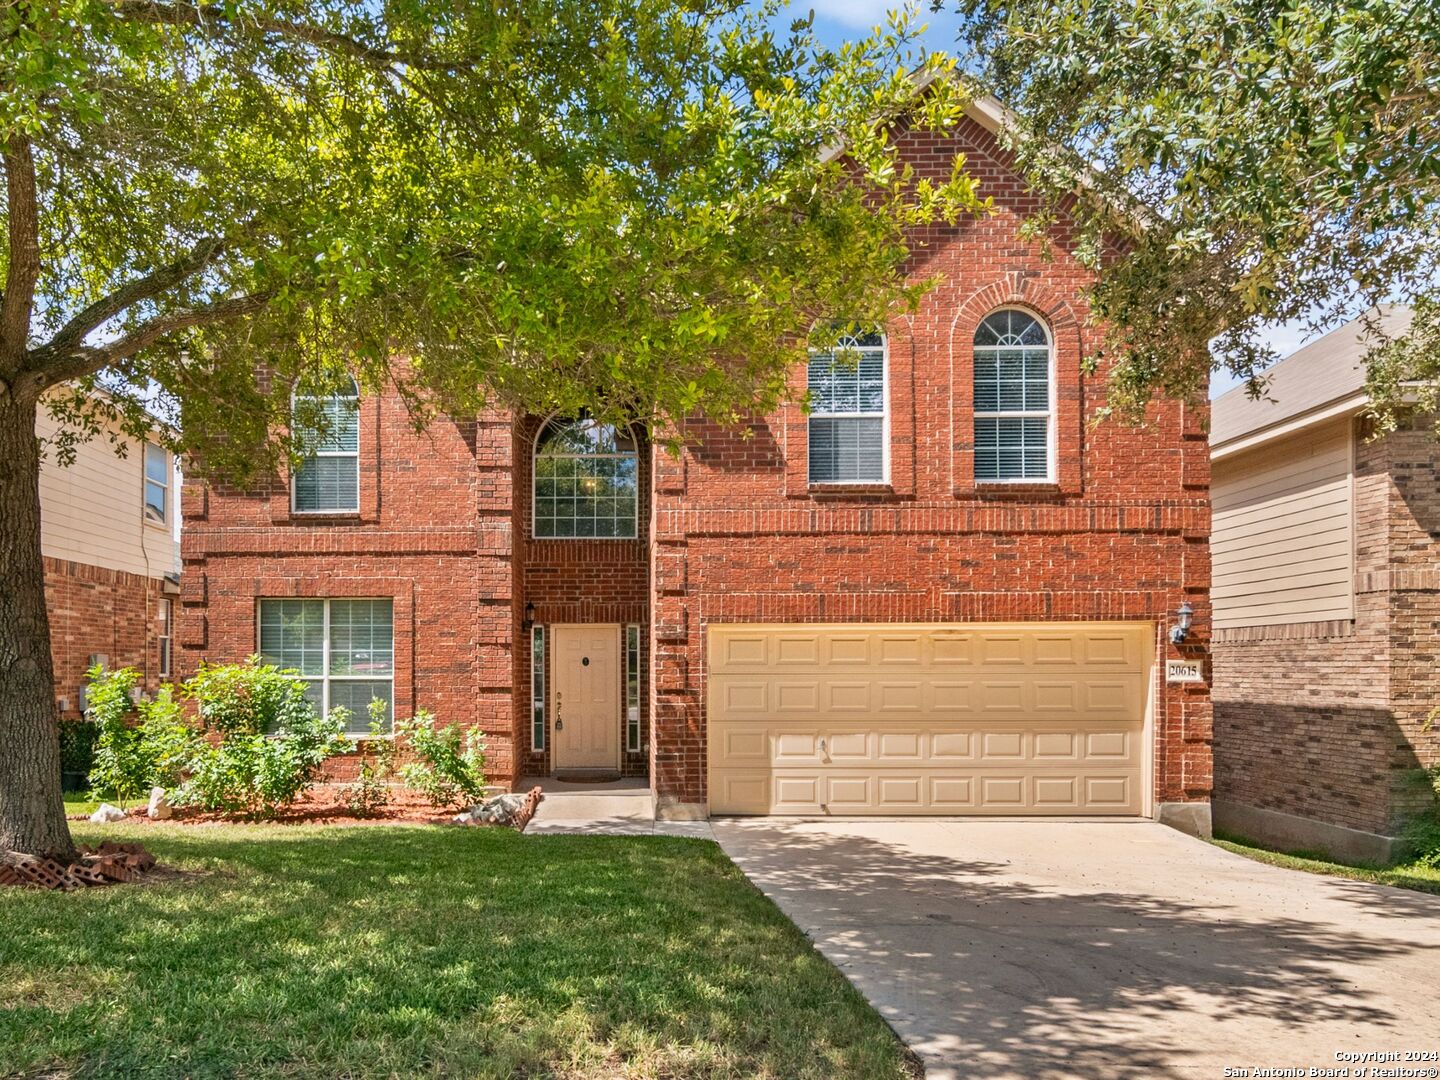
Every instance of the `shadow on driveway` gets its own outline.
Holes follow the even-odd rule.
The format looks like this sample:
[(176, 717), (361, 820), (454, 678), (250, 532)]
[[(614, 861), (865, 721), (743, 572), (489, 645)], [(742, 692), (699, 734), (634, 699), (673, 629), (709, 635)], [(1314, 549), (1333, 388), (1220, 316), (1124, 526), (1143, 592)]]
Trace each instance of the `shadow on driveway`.
[(1335, 1066), (1337, 1051), (1416, 1049), (1435, 1043), (1435, 1003), (1440, 996), (1440, 899), (1362, 883), (1330, 880), (1258, 864), (1153, 823), (957, 822), (921, 821), (813, 822), (733, 818), (712, 823), (721, 845), (872, 1001), (924, 1060), (932, 1077), (1220, 1077), (1225, 1066)]

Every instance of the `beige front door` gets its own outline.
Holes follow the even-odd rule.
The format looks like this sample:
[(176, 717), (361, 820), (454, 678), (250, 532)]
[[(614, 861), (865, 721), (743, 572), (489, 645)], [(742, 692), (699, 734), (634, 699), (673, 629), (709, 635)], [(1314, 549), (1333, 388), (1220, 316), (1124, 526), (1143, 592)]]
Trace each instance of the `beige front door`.
[(709, 629), (708, 745), (710, 809), (718, 814), (1136, 815), (1144, 812), (1147, 706), (1156, 629), (1143, 623), (932, 624), (720, 625)]
[(554, 769), (614, 769), (619, 767), (620, 703), (620, 628), (616, 625), (572, 625), (553, 628), (552, 656)]

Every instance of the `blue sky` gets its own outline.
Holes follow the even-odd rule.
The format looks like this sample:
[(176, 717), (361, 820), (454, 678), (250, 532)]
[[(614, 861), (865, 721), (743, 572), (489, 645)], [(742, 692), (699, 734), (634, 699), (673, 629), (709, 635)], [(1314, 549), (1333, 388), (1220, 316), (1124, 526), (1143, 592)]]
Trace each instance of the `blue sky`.
[[(892, 1), (876, 0), (794, 0), (779, 21), (781, 25), (810, 10), (814, 10), (816, 31), (823, 41), (832, 45), (867, 34), (875, 26), (885, 21), (887, 11), (902, 6)], [(930, 11), (928, 1), (919, 5), (919, 18), (927, 26), (920, 43), (929, 51), (958, 52), (956, 41), (961, 20), (952, 8), (936, 13)], [(1297, 323), (1275, 327), (1268, 336), (1271, 345), (1282, 358), (1308, 341), (1301, 325)], [(1212, 377), (1211, 393), (1214, 397), (1238, 384), (1238, 380), (1218, 374)]]

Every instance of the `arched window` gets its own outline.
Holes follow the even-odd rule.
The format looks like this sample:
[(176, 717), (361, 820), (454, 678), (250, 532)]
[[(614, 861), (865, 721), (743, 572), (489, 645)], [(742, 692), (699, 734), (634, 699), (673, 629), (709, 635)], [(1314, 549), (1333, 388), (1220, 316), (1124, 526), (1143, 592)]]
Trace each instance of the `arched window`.
[(886, 442), (885, 341), (882, 335), (874, 333), (842, 338), (834, 351), (813, 351), (809, 359), (807, 379), (811, 408), (808, 427), (809, 463), (809, 483), (882, 483), (886, 481)]
[(358, 390), (355, 381), (347, 376), (345, 384), (329, 395), (295, 395), (292, 399), (292, 431), (307, 451), (294, 475), (292, 487), (292, 510), (299, 512), (341, 513), (358, 511), (358, 453), (359, 449)]
[(577, 419), (551, 419), (537, 437), (534, 461), (534, 536), (538, 538), (634, 538), (637, 534), (638, 482), (638, 457), (635, 439), (629, 433), (584, 417)]
[(975, 476), (977, 481), (1049, 481), (1053, 479), (1053, 349), (1048, 329), (1036, 318), (1023, 310), (1003, 309), (990, 314), (977, 329), (974, 339), (974, 422)]

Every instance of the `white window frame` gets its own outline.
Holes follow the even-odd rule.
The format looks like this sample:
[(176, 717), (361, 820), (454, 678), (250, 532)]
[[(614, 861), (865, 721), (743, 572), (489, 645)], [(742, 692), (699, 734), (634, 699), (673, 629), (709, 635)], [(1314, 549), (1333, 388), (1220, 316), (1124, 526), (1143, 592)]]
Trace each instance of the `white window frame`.
[[(142, 490), (142, 511), (146, 523), (158, 527), (166, 527), (170, 522), (172, 467), (170, 454), (163, 446), (146, 440), (141, 454)], [(148, 474), (148, 458), (152, 449), (156, 450), (162, 455), (164, 467), (164, 480), (153, 480)], [(153, 484), (161, 487), (162, 503), (162, 516), (158, 519), (151, 516), (147, 490)]]
[(172, 675), (172, 651), (174, 606), (172, 597), (160, 596), (157, 605), (157, 620), (163, 623), (164, 632), (157, 635), (158, 659), (158, 677), (167, 678)]
[(531, 628), (531, 752), (543, 752), (546, 747), (546, 698), (548, 691), (546, 662), (546, 628), (544, 624), (535, 623)]
[[(1033, 410), (1010, 410), (990, 411), (973, 408), (971, 423), (972, 446), (975, 438), (975, 422), (980, 419), (1004, 419), (1008, 418), (1031, 419), (1045, 418), (1047, 426), (1046, 445), (1047, 464), (1046, 475), (1042, 478), (980, 478), (972, 464), (972, 478), (977, 485), (1028, 485), (1056, 483), (1057, 467), (1057, 368), (1054, 336), (1048, 322), (1036, 313), (1020, 306), (1008, 305), (988, 311), (976, 324), (976, 330), (994, 315), (1010, 311), (1018, 312), (1035, 321), (1045, 334), (1047, 357), (1047, 409), (1043, 413)], [(974, 359), (979, 350), (999, 350), (1016, 346), (975, 345), (972, 333), (971, 344), (971, 402), (975, 403), (975, 378)]]
[(634, 530), (630, 536), (541, 536), (538, 532), (538, 476), (536, 468), (540, 439), (552, 422), (559, 421), (567, 423), (581, 422), (577, 420), (567, 420), (556, 413), (544, 419), (539, 426), (531, 443), (530, 472), (531, 515), (529, 531), (532, 539), (549, 542), (589, 541), (610, 542), (623, 542), (636, 540), (640, 537), (641, 477), (640, 443), (632, 428), (629, 434), (636, 448), (632, 453), (555, 455), (565, 457), (615, 460), (633, 457), (636, 463), (635, 512), (632, 520)]
[[(641, 628), (638, 624), (625, 624), (624, 629), (622, 666), (624, 682), (622, 689), (625, 706), (626, 738), (626, 751), (632, 753), (639, 752), (642, 748), (641, 714), (642, 682), (643, 677), (641, 661), (642, 645), (640, 632)], [(633, 657), (634, 664), (633, 697), (632, 696), (631, 663)]]
[[(882, 412), (843, 412), (839, 413), (811, 411), (807, 417), (806, 432), (806, 460), (807, 484), (812, 487), (847, 487), (888, 486), (891, 482), (891, 391), (889, 377), (889, 335), (881, 332), (881, 372)], [(816, 480), (811, 477), (813, 466), (810, 419), (873, 419), (878, 417), (882, 422), (882, 461), (881, 480)], [(837, 344), (833, 350), (810, 350), (811, 358), (825, 353), (833, 357), (835, 351), (844, 351), (844, 347)], [(806, 374), (807, 394), (809, 389), (808, 374), (810, 369), (807, 361)]]
[(344, 394), (334, 393), (327, 395), (299, 394), (291, 393), (291, 423), (293, 428), (296, 401), (324, 401), (339, 398), (352, 398), (355, 403), (355, 428), (356, 446), (354, 451), (342, 451), (317, 449), (305, 454), (306, 458), (334, 457), (355, 459), (356, 485), (355, 506), (348, 508), (304, 509), (297, 506), (297, 491), (298, 469), (293, 472), (290, 478), (290, 508), (292, 515), (337, 516), (356, 515), (360, 512), (361, 488), (360, 454), (362, 443), (362, 434), (360, 420), (360, 397), (358, 384), (352, 377), (351, 382), (355, 392)]
[[(322, 684), (322, 715), (328, 715), (331, 708), (331, 682), (377, 682), (388, 681), (390, 685), (390, 728), (381, 735), (388, 738), (393, 736), (395, 716), (396, 651), (395, 647), (394, 598), (389, 596), (348, 596), (326, 597), (302, 596), (267, 596), (255, 598), (255, 654), (262, 655), (262, 641), (261, 624), (263, 604), (267, 602), (319, 602), (323, 604), (321, 676), (297, 674), (297, 678), (309, 683), (318, 682)], [(332, 600), (386, 602), (391, 604), (391, 671), (388, 677), (378, 677), (374, 675), (355, 675), (339, 676), (330, 674), (331, 648), (331, 635), (330, 618)], [(354, 739), (369, 736), (347, 731), (347, 737)]]

